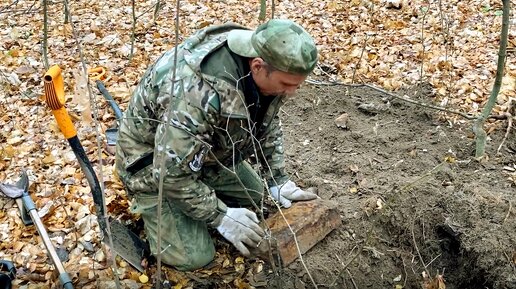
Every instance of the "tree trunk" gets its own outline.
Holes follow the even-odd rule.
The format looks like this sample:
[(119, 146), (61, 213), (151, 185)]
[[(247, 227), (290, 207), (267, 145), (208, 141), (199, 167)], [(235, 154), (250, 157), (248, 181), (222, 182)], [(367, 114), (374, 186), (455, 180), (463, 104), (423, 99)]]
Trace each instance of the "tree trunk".
[(494, 84), (489, 98), (480, 116), (476, 120), (473, 126), (473, 132), (475, 133), (476, 147), (475, 157), (478, 159), (484, 157), (485, 151), (486, 139), (487, 135), (483, 128), (485, 121), (490, 114), (496, 102), (501, 86), (504, 70), (506, 54), (506, 50), (508, 39), (508, 32), (510, 8), (510, 0), (503, 0), (503, 8), (502, 29), (501, 33), (496, 75)]

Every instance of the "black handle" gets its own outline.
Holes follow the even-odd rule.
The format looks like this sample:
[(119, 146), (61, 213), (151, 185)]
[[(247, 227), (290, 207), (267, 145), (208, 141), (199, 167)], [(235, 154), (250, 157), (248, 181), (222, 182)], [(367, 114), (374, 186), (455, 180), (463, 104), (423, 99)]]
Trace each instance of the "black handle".
[(106, 226), (104, 218), (105, 217), (104, 204), (102, 196), (102, 192), (100, 184), (96, 174), (92, 166), (78, 137), (74, 135), (74, 137), (67, 139), (78, 161), (82, 171), (86, 178), (91, 189), (91, 190), (100, 228), (105, 232)]

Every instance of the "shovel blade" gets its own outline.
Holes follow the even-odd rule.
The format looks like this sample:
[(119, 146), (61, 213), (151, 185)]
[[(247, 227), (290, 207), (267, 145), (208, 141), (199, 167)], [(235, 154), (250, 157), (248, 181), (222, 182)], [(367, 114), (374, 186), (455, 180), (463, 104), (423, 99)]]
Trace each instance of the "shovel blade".
[(149, 251), (147, 244), (142, 241), (138, 236), (117, 220), (110, 218), (110, 228), (113, 244), (112, 250), (122, 257), (125, 260), (135, 268), (141, 272), (145, 271), (142, 265), (142, 261)]
[(106, 133), (107, 144), (112, 146), (115, 145), (116, 145), (116, 143), (118, 135), (118, 129), (116, 128), (111, 128), (107, 129), (105, 133)]
[(23, 189), (16, 186), (17, 185), (4, 184), (0, 183), (0, 193), (5, 196), (9, 198), (15, 199), (20, 197), (23, 195), (24, 191)]
[(18, 182), (14, 185), (0, 183), (0, 195), (4, 195), (15, 200), (19, 209), (21, 219), (25, 225), (32, 225), (33, 223), (29, 213), (24, 206), (21, 198), (24, 193), (28, 193), (29, 185), (28, 175), (23, 171)]

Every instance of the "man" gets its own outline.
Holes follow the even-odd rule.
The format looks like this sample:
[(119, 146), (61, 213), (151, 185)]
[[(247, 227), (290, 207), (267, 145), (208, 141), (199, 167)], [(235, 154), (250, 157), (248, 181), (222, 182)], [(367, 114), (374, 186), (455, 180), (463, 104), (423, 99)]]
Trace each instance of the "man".
[[(120, 126), (116, 157), (116, 169), (129, 194), (134, 197), (133, 212), (140, 213), (144, 221), (146, 234), (153, 254), (162, 253), (162, 261), (181, 270), (193, 270), (208, 264), (214, 257), (215, 247), (207, 229), (215, 228), (244, 255), (249, 256), (251, 248), (256, 248), (265, 235), (256, 214), (243, 206), (259, 208), (266, 189), (262, 179), (266, 180), (271, 195), (285, 207), (290, 207), (291, 201), (315, 199), (317, 195), (302, 190), (289, 180), (284, 170), (283, 142), (280, 124), (277, 114), (285, 98), (293, 94), (315, 67), (317, 60), (317, 50), (313, 40), (302, 27), (289, 20), (270, 20), (253, 32), (232, 23), (202, 29), (178, 46), (176, 71), (174, 80), (174, 49), (161, 56), (147, 71), (136, 89)], [(162, 248), (157, 248), (157, 211), (160, 155), (165, 157), (162, 216)], [(257, 159), (261, 165), (263, 178), (249, 163), (250, 158)]]

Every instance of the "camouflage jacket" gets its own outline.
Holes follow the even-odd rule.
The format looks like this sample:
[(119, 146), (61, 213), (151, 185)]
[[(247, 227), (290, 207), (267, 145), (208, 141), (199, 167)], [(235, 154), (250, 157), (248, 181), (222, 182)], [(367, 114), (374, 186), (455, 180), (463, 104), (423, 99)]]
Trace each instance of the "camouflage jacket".
[[(232, 75), (223, 79), (206, 74), (201, 71), (201, 62), (216, 49), (226, 44), (227, 33), (233, 29), (243, 29), (243, 27), (231, 24), (210, 27), (201, 30), (177, 47), (177, 68), (172, 92), (172, 85), (174, 57), (174, 49), (165, 53), (148, 69), (137, 87), (121, 122), (117, 144), (116, 163), (117, 172), (130, 193), (157, 194), (159, 177), (160, 153), (165, 156), (164, 196), (170, 201), (179, 206), (184, 213), (193, 218), (216, 225), (227, 209), (210, 188), (200, 178), (203, 167), (223, 164), (230, 168), (235, 161), (248, 158), (253, 154), (258, 157), (266, 171), (264, 175), (269, 185), (283, 183), (288, 179), (284, 171), (283, 142), (281, 128), (277, 113), (283, 102), (282, 97), (275, 97), (265, 114), (262, 125), (257, 131), (254, 138), (249, 131), (249, 119), (243, 92), (238, 85), (238, 80), (251, 75)], [(167, 114), (169, 106), (172, 113)]]

